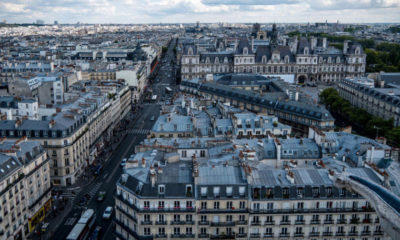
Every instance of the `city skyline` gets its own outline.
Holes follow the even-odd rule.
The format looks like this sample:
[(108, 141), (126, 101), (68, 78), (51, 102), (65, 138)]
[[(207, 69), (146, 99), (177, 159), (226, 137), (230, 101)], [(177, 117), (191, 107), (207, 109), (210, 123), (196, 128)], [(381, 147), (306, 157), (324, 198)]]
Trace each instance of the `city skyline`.
[(125, 0), (113, 1), (105, 0), (93, 1), (72, 0), (54, 1), (35, 0), (27, 2), (20, 0), (15, 1), (5, 0), (0, 3), (0, 19), (5, 20), (9, 23), (30, 23), (40, 19), (48, 23), (56, 21), (60, 23), (98, 23), (103, 24), (114, 23), (193, 23), (197, 21), (204, 22), (280, 22), (285, 23), (302, 22), (322, 22), (365, 23), (391, 23), (400, 21), (400, 1), (396, 0), (367, 0), (357, 1), (351, 0), (329, 1), (292, 0), (280, 1), (262, 1), (224, 0), (220, 1), (212, 0), (175, 0), (151, 1)]

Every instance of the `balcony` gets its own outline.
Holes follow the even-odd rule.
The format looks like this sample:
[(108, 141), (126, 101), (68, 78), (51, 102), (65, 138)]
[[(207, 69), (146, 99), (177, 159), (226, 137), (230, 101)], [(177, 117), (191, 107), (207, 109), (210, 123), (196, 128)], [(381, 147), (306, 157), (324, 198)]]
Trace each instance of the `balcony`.
[(198, 234), (198, 238), (209, 238), (209, 234), (200, 234), (202, 233)]
[(250, 238), (260, 238), (261, 234), (259, 233), (251, 233), (250, 236)]
[(318, 219), (312, 219), (310, 222), (310, 224), (320, 224), (321, 221)]
[(302, 232), (298, 232), (300, 233), (294, 233), (294, 237), (304, 237), (304, 233)]
[(335, 222), (332, 220), (324, 220), (324, 224), (332, 224)]
[(333, 232), (323, 232), (323, 236), (332, 236), (333, 234)]
[(211, 223), (208, 221), (198, 221), (198, 225), (208, 225)]
[(289, 225), (292, 223), (289, 221), (282, 221), (281, 220), (280, 225)]
[(374, 233), (372, 234), (377, 235), (384, 235), (384, 232), (382, 231), (374, 231)]
[(261, 225), (261, 222), (259, 221), (253, 221), (252, 220), (251, 225)]
[(361, 234), (362, 236), (371, 235), (371, 231), (362, 231)]
[(358, 218), (353, 218), (350, 220), (350, 224), (359, 224), (360, 223), (360, 219)]
[(305, 220), (296, 220), (295, 223), (297, 225), (305, 224)]
[(236, 237), (240, 238), (244, 238), (247, 237), (247, 233), (238, 233), (237, 232)]
[(141, 225), (151, 225), (154, 223), (151, 221), (141, 221)]
[(263, 238), (274, 238), (274, 234), (272, 233), (264, 233)]
[(167, 221), (157, 221), (156, 220), (155, 225), (167, 225)]
[(170, 222), (170, 225), (183, 225), (187, 222), (178, 220), (174, 220)]
[(167, 234), (157, 234), (156, 233), (155, 238), (167, 238), (168, 237)]
[(186, 238), (186, 236), (187, 235), (178, 233), (176, 234), (171, 234), (170, 237), (173, 238)]
[(346, 224), (347, 222), (347, 220), (345, 219), (338, 219), (337, 222), (337, 224)]
[(291, 235), (288, 233), (280, 233), (279, 236), (282, 237), (288, 237)]
[(240, 225), (247, 225), (247, 221), (245, 220), (239, 220), (235, 222), (237, 223), (235, 224)]
[(310, 231), (309, 236), (313, 237), (317, 237), (320, 236), (320, 232), (311, 232)]
[(345, 236), (345, 232), (336, 232), (335, 236)]
[(214, 234), (210, 236), (210, 239), (235, 239), (235, 236), (234, 235), (220, 234)]
[(235, 222), (211, 222), (211, 226), (219, 227), (222, 226), (235, 226)]
[(264, 225), (275, 225), (275, 221), (266, 221), (265, 220)]
[(365, 219), (363, 219), (363, 223), (370, 223), (373, 221), (371, 219), (367, 218)]
[(358, 235), (358, 231), (352, 231), (348, 233), (348, 236), (357, 236)]

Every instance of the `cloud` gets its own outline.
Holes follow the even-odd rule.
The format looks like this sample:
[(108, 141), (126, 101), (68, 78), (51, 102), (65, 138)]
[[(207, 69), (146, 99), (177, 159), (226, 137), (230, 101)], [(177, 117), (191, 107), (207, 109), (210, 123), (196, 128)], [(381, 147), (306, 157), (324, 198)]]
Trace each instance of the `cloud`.
[(78, 21), (88, 23), (147, 23), (170, 22), (194, 22), (198, 21), (207, 22), (313, 22), (329, 20), (329, 21), (354, 22), (374, 21), (379, 22), (400, 22), (400, 0), (0, 0), (0, 19), (5, 19), (9, 22), (31, 22), (37, 19), (44, 19), (47, 23), (57, 20), (61, 23), (74, 23)]

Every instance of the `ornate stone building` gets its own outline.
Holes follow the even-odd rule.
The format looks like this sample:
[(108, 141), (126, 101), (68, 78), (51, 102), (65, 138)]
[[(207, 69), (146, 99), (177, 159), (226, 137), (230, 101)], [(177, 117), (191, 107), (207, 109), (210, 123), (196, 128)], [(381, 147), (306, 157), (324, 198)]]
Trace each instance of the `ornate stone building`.
[[(233, 73), (256, 73), (266, 75), (294, 75), (295, 83), (316, 82), (336, 82), (347, 77), (360, 77), (365, 71), (366, 56), (360, 44), (348, 41), (344, 42), (342, 50), (329, 46), (326, 38), (295, 38), (287, 42), (283, 41), (279, 46), (276, 39), (276, 28), (268, 37), (267, 34), (257, 34), (256, 38), (251, 38), (243, 37), (236, 41), (233, 49), (226, 47), (223, 39), (217, 39), (215, 42), (215, 51), (211, 50), (201, 50), (196, 44), (189, 44), (182, 46), (181, 69), (181, 73), (182, 79), (203, 78), (208, 74)], [(265, 40), (266, 37), (271, 40)]]

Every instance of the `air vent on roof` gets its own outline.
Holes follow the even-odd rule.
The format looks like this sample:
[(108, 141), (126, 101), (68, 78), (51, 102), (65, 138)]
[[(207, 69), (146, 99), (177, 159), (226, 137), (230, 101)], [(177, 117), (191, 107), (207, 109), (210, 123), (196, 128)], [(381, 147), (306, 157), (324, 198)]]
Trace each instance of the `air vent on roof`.
[(12, 160), (12, 165), (16, 165), (17, 164), (13, 161)]
[(2, 169), (0, 169), (1, 172), (4, 173), (4, 170)]
[(7, 168), (10, 168), (9, 164), (8, 166), (7, 164)]

